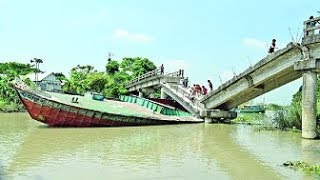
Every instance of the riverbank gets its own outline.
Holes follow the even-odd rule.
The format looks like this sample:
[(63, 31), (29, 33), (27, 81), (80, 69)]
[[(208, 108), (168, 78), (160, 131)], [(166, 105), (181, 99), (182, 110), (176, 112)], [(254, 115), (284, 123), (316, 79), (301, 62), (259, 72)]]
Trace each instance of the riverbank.
[(282, 165), (287, 166), (293, 169), (303, 171), (303, 172), (311, 175), (315, 175), (319, 177), (320, 177), (320, 164), (310, 164), (302, 161), (292, 162), (289, 161), (285, 163)]
[(0, 101), (0, 112), (3, 113), (13, 113), (26, 112), (26, 110), (22, 104), (8, 103), (1, 103)]

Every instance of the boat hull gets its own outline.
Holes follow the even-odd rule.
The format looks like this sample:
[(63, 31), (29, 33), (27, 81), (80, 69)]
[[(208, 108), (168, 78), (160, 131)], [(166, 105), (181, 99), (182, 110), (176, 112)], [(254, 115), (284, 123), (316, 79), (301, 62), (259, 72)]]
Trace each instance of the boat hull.
[(113, 114), (91, 110), (65, 104), (52, 100), (49, 98), (44, 98), (34, 93), (23, 90), (16, 87), (17, 92), (21, 101), (32, 118), (38, 121), (46, 124), (50, 126), (75, 127), (91, 127), (114, 126), (125, 126), (148, 125), (175, 124), (182, 123), (178, 121), (174, 121), (158, 119), (154, 119), (139, 117), (126, 116), (117, 114)]

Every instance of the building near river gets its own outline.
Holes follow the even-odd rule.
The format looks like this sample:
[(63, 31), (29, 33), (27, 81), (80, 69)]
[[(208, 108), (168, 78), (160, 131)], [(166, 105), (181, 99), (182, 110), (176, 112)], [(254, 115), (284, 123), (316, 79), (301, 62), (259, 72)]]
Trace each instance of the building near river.
[(35, 74), (36, 73), (31, 73), (33, 74), (28, 74), (26, 77), (30, 79), (32, 81), (36, 83), (41, 89), (41, 90), (53, 92), (62, 92), (62, 82), (56, 77), (54, 73), (37, 73), (37, 78)]

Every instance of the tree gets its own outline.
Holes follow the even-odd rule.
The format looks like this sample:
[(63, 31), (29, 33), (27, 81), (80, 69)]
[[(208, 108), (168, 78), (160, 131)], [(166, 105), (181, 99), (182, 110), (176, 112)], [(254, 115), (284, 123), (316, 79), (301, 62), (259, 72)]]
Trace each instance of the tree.
[(86, 79), (86, 83), (89, 90), (92, 91), (101, 93), (106, 87), (107, 83), (110, 82), (110, 77), (107, 75), (101, 72), (99, 72), (89, 73)]
[(127, 73), (123, 72), (118, 72), (111, 76), (111, 80), (108, 84), (108, 85), (105, 89), (104, 94), (108, 97), (119, 97), (119, 95), (127, 94), (128, 92), (126, 88), (125, 89), (125, 84), (130, 78), (130, 77)]
[(35, 72), (36, 69), (31, 65), (30, 64), (26, 64), (14, 62), (9, 62), (5, 63), (0, 63), (0, 74), (13, 75), (26, 75), (32, 72)]
[(71, 93), (83, 94), (88, 90), (89, 90), (88, 84), (86, 80), (87, 76), (91, 73), (94, 72), (94, 67), (89, 65), (83, 66), (77, 65), (77, 66), (71, 69), (70, 78), (70, 80), (66, 82), (65, 83), (62, 88), (64, 92)]
[(132, 77), (136, 77), (145, 73), (153, 70), (157, 68), (152, 61), (151, 61), (147, 58), (143, 58), (139, 57), (131, 58), (125, 57), (121, 63), (120, 68), (121, 66), (122, 71), (132, 75), (134, 76)]
[(10, 84), (12, 79), (8, 77), (3, 76), (2, 78), (0, 75), (0, 99), (1, 99), (7, 103), (19, 103), (19, 101), (18, 96), (17, 96), (15, 91)]
[(133, 65), (132, 66), (133, 76), (135, 77), (139, 76), (148, 72), (156, 69), (157, 68), (154, 64), (154, 63), (149, 60), (150, 59), (137, 57)]
[(110, 62), (109, 60), (106, 66), (106, 72), (110, 75), (112, 75), (119, 71), (119, 64), (118, 62), (114, 60), (110, 60)]
[(124, 72), (131, 72), (132, 74), (133, 64), (136, 62), (137, 58), (130, 58), (126, 57), (124, 58), (123, 58), (121, 63), (120, 66), (121, 70)]
[(90, 65), (80, 66), (82, 65), (78, 65), (70, 70), (72, 71), (70, 72), (78, 72), (83, 74), (86, 75), (89, 73), (93, 72), (94, 71), (94, 67)]

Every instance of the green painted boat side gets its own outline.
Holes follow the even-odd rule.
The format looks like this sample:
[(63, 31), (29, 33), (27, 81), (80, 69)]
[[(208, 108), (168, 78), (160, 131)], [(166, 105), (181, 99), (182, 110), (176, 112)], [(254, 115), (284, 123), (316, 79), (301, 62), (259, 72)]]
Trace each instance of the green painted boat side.
[(254, 105), (256, 106), (245, 106), (245, 107), (240, 109), (240, 113), (265, 113), (265, 109), (264, 106), (258, 105)]
[(119, 98), (121, 101), (126, 102), (137, 104), (141, 106), (149, 109), (156, 113), (172, 116), (191, 116), (193, 115), (189, 113), (173, 107), (158, 103), (151, 100), (135, 96), (129, 96), (121, 95)]

